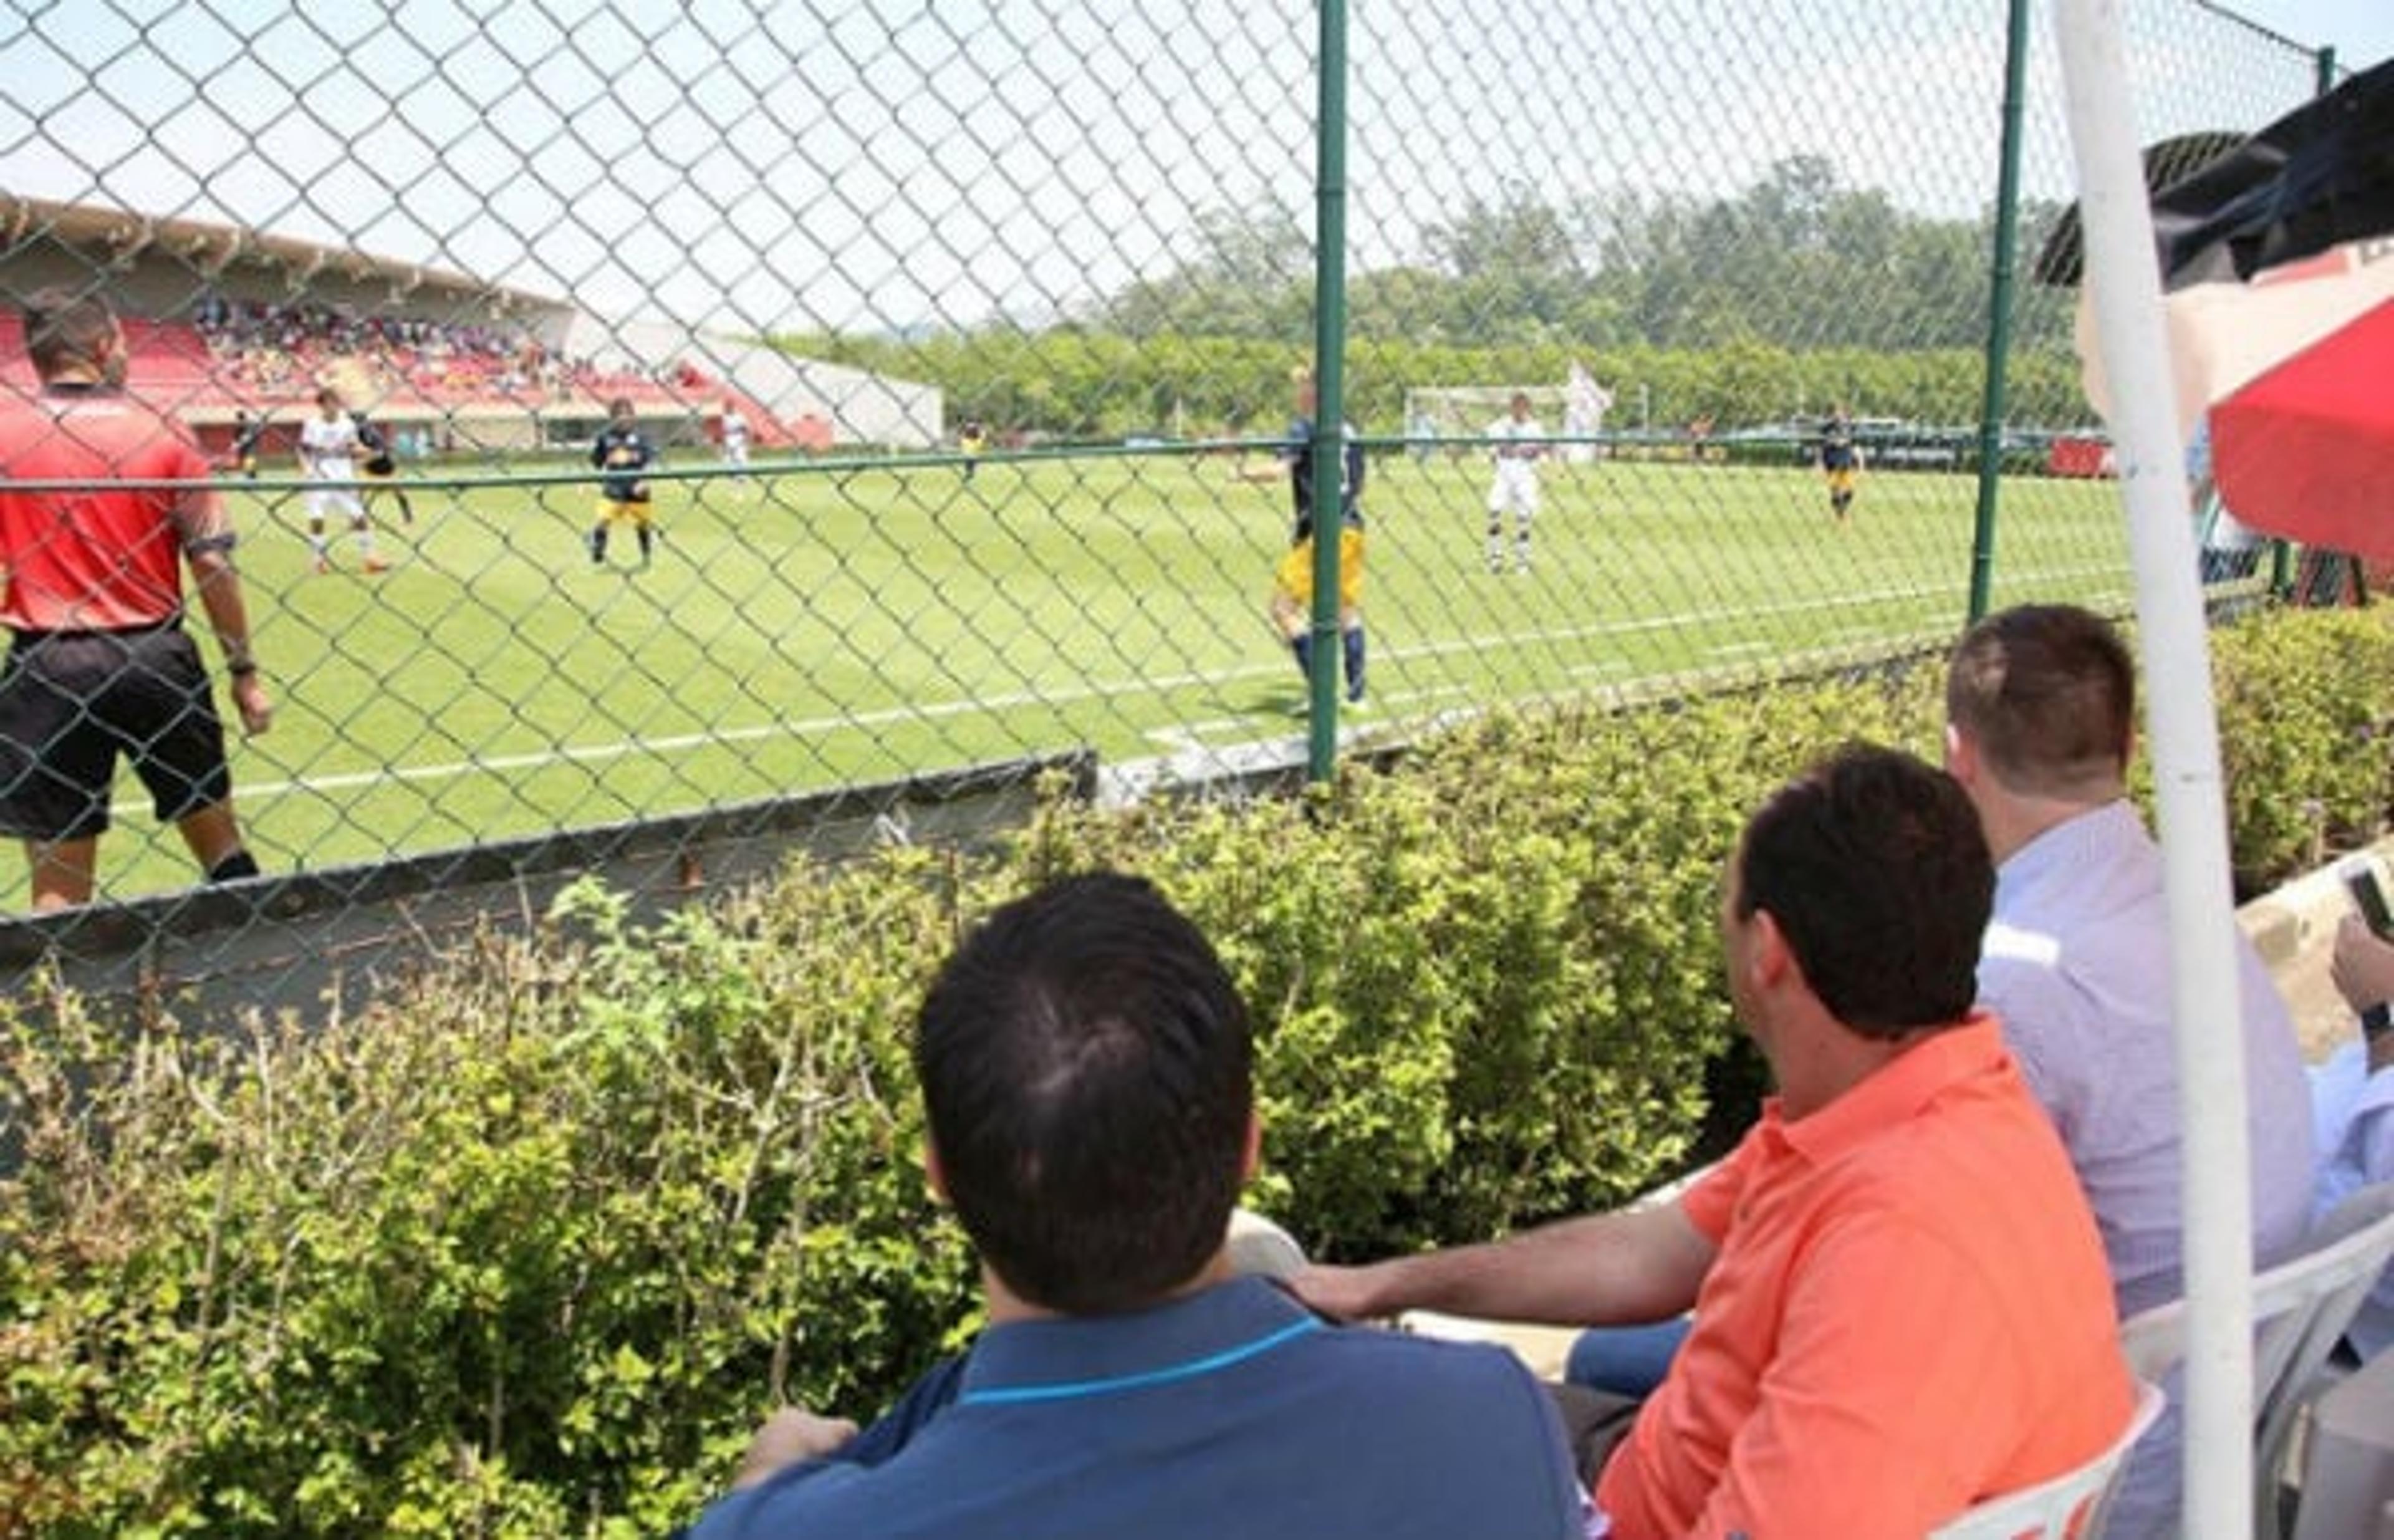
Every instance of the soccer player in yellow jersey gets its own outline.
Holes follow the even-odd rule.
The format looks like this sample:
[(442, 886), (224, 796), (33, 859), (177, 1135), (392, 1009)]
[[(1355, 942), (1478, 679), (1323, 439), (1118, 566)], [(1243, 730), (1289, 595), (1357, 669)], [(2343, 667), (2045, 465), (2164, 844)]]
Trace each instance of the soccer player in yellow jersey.
[[(1318, 501), (1313, 484), (1312, 451), (1317, 430), (1315, 384), (1309, 369), (1295, 372), (1298, 412), (1282, 456), (1289, 467), (1296, 520), (1292, 546), (1278, 564), (1269, 609), (1271, 618), (1294, 653), (1301, 672), (1310, 679), (1311, 650), (1310, 614), (1314, 589), (1314, 544)], [(1364, 454), (1350, 426), (1342, 424), (1339, 550), (1339, 602), (1348, 702), (1361, 704), (1365, 694), (1365, 633), (1361, 610), (1365, 540), (1359, 501), (1365, 472)]]
[(651, 565), (653, 540), (651, 489), (640, 473), (656, 464), (656, 448), (639, 429), (630, 400), (619, 397), (610, 403), (610, 424), (594, 441), (590, 463), (607, 472), (602, 480), (598, 519), (586, 539), (592, 564), (605, 565), (610, 528), (614, 522), (627, 520), (634, 524), (642, 569)]

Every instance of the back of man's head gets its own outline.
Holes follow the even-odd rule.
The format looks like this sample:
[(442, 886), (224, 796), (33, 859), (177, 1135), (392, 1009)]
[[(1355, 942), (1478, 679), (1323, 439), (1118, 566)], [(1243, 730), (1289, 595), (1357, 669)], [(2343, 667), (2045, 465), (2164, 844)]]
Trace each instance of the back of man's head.
[(943, 967), (922, 1007), (914, 1052), (933, 1142), (950, 1201), (984, 1261), (1018, 1296), (1044, 1308), (1080, 1315), (1117, 1311), (1151, 1303), (1193, 1279), (1220, 1248), (1242, 1180), (1252, 1110), (1250, 1025), (1243, 1004), (1207, 940), (1144, 880), (1114, 874), (1069, 877), (994, 911)]
[(1822, 1006), (1847, 1027), (1867, 1037), (1893, 1039), (1915, 1029), (1953, 1023), (1966, 1016), (1976, 996), (1976, 964), (1992, 906), (1994, 879), (1989, 849), (1969, 801), (1954, 780), (1906, 753), (1852, 744), (1816, 766), (1776, 793), (1749, 822), (1735, 860), (1734, 911), (1742, 919), (1769, 912)]
[(2107, 802), (2121, 796), (2133, 730), (2134, 669), (2126, 649), (2108, 621), (2085, 610), (2069, 605), (2032, 605), (2006, 610), (1980, 620), (1959, 641), (1950, 661), (1946, 694), (1949, 723), (1970, 739), (1980, 760), (2002, 788), (2016, 795), (2086, 803)]
[(38, 374), (46, 379), (73, 366), (96, 367), (101, 363), (117, 333), (113, 311), (102, 296), (53, 285), (35, 292), (21, 302), (21, 313), (29, 356)]

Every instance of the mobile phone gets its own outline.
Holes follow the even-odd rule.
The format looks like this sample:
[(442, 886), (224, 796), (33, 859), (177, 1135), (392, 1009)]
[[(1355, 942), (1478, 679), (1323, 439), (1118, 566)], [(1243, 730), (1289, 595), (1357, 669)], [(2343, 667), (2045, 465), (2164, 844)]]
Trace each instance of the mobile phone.
[[(2355, 906), (2373, 934), (2383, 940), (2394, 941), (2394, 914), (2376, 877), (2374, 863), (2366, 857), (2353, 856), (2339, 863), (2336, 871)], [(2394, 1029), (2394, 1007), (2382, 1002), (2361, 1010), (2361, 1019), (2365, 1033), (2374, 1036)]]
[(2394, 941), (2394, 909), (2390, 909), (2383, 888), (2377, 881), (2374, 863), (2366, 856), (2353, 856), (2339, 863), (2337, 873), (2357, 909), (2374, 934), (2383, 939)]

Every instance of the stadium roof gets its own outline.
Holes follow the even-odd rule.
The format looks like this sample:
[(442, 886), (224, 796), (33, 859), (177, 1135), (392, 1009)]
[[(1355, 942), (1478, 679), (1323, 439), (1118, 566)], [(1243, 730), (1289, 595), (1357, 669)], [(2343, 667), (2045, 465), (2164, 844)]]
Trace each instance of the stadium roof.
[(497, 299), (511, 307), (560, 310), (566, 304), (552, 296), (485, 283), (459, 273), (236, 226), (180, 217), (160, 217), (102, 205), (55, 202), (0, 191), (0, 254), (40, 233), (70, 246), (106, 249), (112, 262), (129, 263), (148, 254), (178, 259), (211, 279), (235, 261), (288, 270), (303, 281), (322, 273), (342, 275), (355, 282), (386, 281), (398, 295), (427, 287), (438, 293), (460, 293)]

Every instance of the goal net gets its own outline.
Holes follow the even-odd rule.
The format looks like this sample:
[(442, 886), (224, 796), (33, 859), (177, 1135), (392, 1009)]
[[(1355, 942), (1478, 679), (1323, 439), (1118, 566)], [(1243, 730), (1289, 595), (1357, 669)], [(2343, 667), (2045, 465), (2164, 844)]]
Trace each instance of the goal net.
[(1479, 440), (1493, 422), (1507, 415), (1515, 394), (1529, 397), (1532, 415), (1549, 432), (1562, 435), (1568, 394), (1562, 386), (1521, 386), (1418, 387), (1406, 391), (1405, 429), (1407, 440)]

